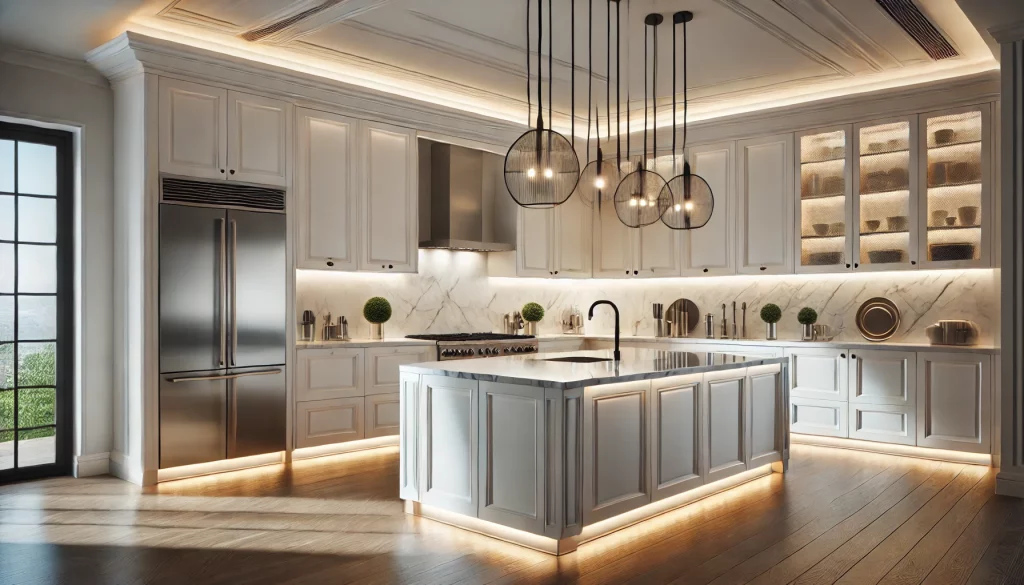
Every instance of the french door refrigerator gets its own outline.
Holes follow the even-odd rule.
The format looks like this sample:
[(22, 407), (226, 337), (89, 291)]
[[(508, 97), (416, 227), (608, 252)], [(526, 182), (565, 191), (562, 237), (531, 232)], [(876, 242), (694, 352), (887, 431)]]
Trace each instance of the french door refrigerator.
[(159, 465), (161, 469), (286, 450), (286, 218), (283, 212), (283, 193), (257, 189), (279, 194), (281, 211), (171, 203), (167, 201), (187, 183), (188, 201), (224, 200), (223, 187), (178, 180), (175, 191), (164, 180), (164, 197), (160, 209), (159, 254), (160, 272), (159, 295), (160, 381), (159, 387), (160, 443)]

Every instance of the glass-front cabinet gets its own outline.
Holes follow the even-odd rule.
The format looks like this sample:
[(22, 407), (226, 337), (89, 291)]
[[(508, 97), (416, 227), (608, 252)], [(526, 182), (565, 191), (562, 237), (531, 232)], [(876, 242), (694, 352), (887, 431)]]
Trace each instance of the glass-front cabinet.
[(917, 157), (917, 143), (912, 139), (915, 135), (916, 117), (857, 124), (854, 129), (857, 158), (856, 170), (857, 174), (854, 223), (856, 227), (856, 237), (854, 243), (854, 269), (864, 270), (906, 269), (918, 263), (918, 250), (916, 245), (917, 175), (914, 168)]
[(963, 267), (988, 265), (992, 223), (987, 203), (990, 190), (990, 161), (989, 110), (987, 106), (925, 114), (920, 115), (921, 134), (919, 140), (925, 155), (920, 170), (920, 180), (927, 186), (919, 222), (926, 227), (920, 240), (922, 259), (930, 267)]
[(851, 234), (849, 218), (851, 214), (850, 170), (849, 128), (844, 126), (798, 134), (799, 155), (797, 159), (799, 182), (799, 195), (797, 208), (798, 226), (797, 236), (799, 260), (797, 264), (797, 272), (832, 272), (850, 267), (851, 244)]
[(991, 215), (990, 209), (991, 143), (988, 104), (971, 107), (814, 130), (797, 134), (797, 175), (800, 179), (797, 195), (797, 272), (827, 272), (982, 267), (990, 265)]

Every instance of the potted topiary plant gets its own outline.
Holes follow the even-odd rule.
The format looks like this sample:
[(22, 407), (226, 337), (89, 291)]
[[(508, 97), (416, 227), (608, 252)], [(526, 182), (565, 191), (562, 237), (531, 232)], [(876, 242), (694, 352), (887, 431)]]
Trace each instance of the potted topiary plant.
[(392, 309), (390, 304), (384, 297), (371, 297), (364, 305), (363, 310), (363, 316), (370, 324), (370, 335), (373, 340), (383, 340), (383, 324), (391, 318), (392, 314)]
[(814, 337), (813, 329), (818, 317), (817, 311), (809, 307), (803, 307), (798, 314), (798, 320), (801, 325), (802, 337), (802, 341), (812, 341)]
[(782, 311), (778, 305), (770, 303), (763, 306), (760, 310), (760, 317), (766, 324), (766, 340), (777, 340), (777, 324), (781, 319), (782, 315)]
[(521, 312), (522, 318), (526, 322), (524, 332), (527, 335), (537, 335), (537, 323), (543, 319), (545, 312), (543, 307), (539, 304), (535, 302), (527, 302), (522, 308)]

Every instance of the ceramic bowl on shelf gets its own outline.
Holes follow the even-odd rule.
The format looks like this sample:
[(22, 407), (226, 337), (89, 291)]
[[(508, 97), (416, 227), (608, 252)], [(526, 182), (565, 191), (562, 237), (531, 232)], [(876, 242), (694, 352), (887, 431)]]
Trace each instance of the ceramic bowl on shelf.
[(956, 134), (954, 130), (950, 129), (938, 129), (933, 134), (933, 138), (936, 145), (945, 145), (954, 142), (956, 138)]
[(844, 187), (844, 181), (842, 176), (828, 176), (822, 182), (822, 192), (826, 194), (842, 194)]
[(956, 243), (933, 244), (929, 246), (930, 257), (932, 261), (946, 261), (969, 260), (974, 259), (975, 244), (964, 242), (954, 242)]
[(886, 218), (886, 222), (888, 231), (905, 231), (907, 228), (907, 216), (891, 216)]
[(971, 181), (974, 175), (973, 165), (969, 162), (956, 162), (950, 166), (947, 178), (950, 183), (965, 183)]
[(931, 222), (931, 226), (941, 226), (947, 217), (948, 215), (948, 211), (943, 209), (944, 210), (934, 210), (930, 212)]
[(843, 256), (843, 252), (819, 252), (808, 254), (808, 264), (811, 265), (820, 266), (837, 265), (842, 263)]
[(811, 224), (815, 235), (820, 236), (826, 236), (829, 231), (829, 224), (821, 223)]
[(887, 150), (894, 151), (900, 149), (902, 145), (901, 139), (891, 139), (887, 141), (886, 146)]
[(876, 250), (867, 252), (870, 263), (874, 264), (891, 263), (898, 263), (903, 261), (904, 253), (902, 249), (887, 249), (883, 250)]
[(975, 206), (964, 206), (957, 209), (957, 215), (962, 226), (972, 226), (977, 225), (979, 207)]
[(885, 150), (885, 144), (881, 142), (872, 142), (868, 144), (868, 151), (871, 153), (876, 153), (881, 152)]
[(874, 232), (878, 230), (881, 224), (881, 220), (866, 220), (865, 223), (866, 229), (871, 232)]
[(950, 217), (946, 217), (944, 221), (946, 226), (954, 226), (956, 223), (957, 218), (953, 216), (948, 216)]
[(845, 222), (834, 222), (828, 225), (828, 231), (829, 235), (835, 236), (839, 236), (844, 234), (845, 230)]

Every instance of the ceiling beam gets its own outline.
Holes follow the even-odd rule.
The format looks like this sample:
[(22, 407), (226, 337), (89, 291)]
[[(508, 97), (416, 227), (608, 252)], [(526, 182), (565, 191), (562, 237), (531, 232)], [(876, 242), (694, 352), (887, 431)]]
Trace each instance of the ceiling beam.
[(268, 16), (260, 25), (238, 35), (247, 41), (275, 45), (282, 45), (294, 40), (314, 33), (331, 25), (352, 19), (386, 5), (394, 0), (299, 0)]

